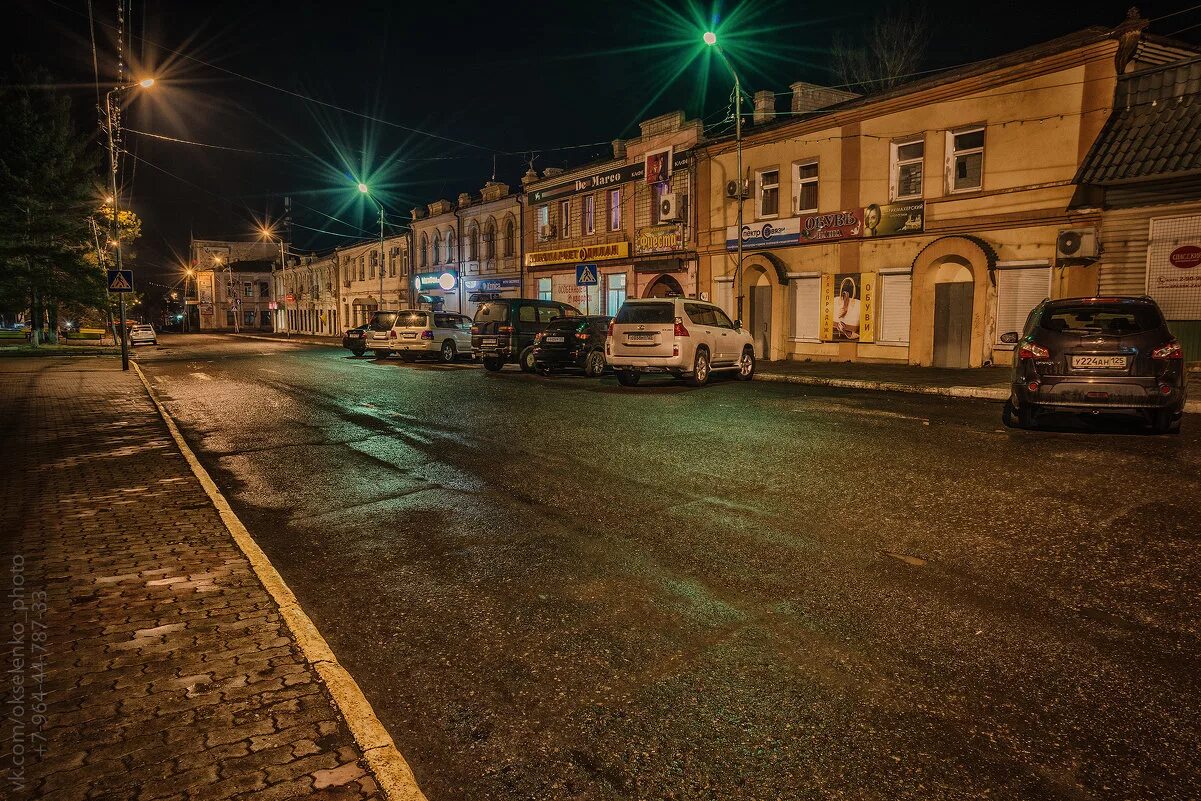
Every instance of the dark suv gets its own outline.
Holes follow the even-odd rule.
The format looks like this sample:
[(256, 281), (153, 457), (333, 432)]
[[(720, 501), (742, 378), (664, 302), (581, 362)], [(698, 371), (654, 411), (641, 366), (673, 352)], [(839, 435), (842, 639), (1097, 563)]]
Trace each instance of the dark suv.
[(570, 305), (556, 301), (518, 298), (487, 301), (478, 306), (471, 329), (473, 350), (481, 356), (485, 369), (498, 372), (507, 363), (519, 363), (523, 371), (530, 372), (534, 371), (533, 348), (535, 336), (546, 328), (557, 317), (581, 317), (579, 310)]
[(608, 325), (612, 318), (607, 316), (561, 317), (551, 322), (544, 331), (536, 336), (533, 357), (538, 370), (548, 372), (555, 369), (572, 367), (582, 369), (587, 377), (600, 376), (606, 368), (605, 349)]
[(1003, 415), (1007, 424), (1034, 427), (1040, 411), (1051, 410), (1100, 412), (1121, 410), (1144, 414), (1157, 432), (1178, 432), (1185, 399), (1186, 381), (1182, 348), (1170, 332), (1158, 306), (1148, 297), (1091, 297), (1042, 301), (1029, 315), (1023, 332), (1004, 332), (1000, 341), (1015, 345), (1011, 394)]

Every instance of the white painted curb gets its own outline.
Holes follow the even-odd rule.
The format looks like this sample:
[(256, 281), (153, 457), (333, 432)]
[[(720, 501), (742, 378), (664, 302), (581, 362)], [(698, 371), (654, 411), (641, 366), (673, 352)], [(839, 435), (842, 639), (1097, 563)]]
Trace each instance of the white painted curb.
[(227, 529), (250, 563), (256, 575), (277, 604), (281, 616), (307, 660), (318, 673), (347, 724), (380, 788), (390, 801), (428, 801), (417, 784), (411, 769), (353, 678), (340, 663), (312, 621), (303, 610), (292, 592), (240, 520), (185, 440), (148, 381), (139, 365), (132, 363), (148, 394), (182, 454), (218, 512)]

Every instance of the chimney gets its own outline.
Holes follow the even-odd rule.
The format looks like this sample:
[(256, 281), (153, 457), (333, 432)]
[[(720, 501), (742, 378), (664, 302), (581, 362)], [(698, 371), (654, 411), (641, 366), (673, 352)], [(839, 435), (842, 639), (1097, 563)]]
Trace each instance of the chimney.
[(531, 166), (521, 178), (521, 183), (523, 187), (525, 187), (539, 179), (537, 172)]
[(776, 112), (775, 105), (775, 97), (774, 93), (768, 90), (761, 90), (754, 93), (754, 109), (753, 120), (754, 124), (758, 125), (774, 121)]
[(471, 205), (471, 194), (464, 192), (458, 194), (457, 201), (457, 206), (460, 208), (465, 208)]
[(795, 114), (811, 112), (858, 97), (855, 93), (823, 87), (819, 85), (807, 82), (796, 82), (790, 85), (792, 92), (791, 111)]
[(548, 178), (555, 177), (563, 173), (564, 169), (557, 167), (546, 167), (543, 172), (543, 178)]
[(624, 140), (620, 139), (615, 139), (611, 142), (614, 159), (622, 159), (626, 158), (626, 145)]

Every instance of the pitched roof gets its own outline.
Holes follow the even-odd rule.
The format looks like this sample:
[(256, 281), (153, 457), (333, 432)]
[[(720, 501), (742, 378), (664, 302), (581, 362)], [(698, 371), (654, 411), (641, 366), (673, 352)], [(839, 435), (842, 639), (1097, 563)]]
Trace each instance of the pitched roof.
[(1201, 173), (1201, 69), (1201, 56), (1120, 76), (1115, 95), (1114, 111), (1086, 157), (1076, 177), (1076, 183), (1104, 185)]

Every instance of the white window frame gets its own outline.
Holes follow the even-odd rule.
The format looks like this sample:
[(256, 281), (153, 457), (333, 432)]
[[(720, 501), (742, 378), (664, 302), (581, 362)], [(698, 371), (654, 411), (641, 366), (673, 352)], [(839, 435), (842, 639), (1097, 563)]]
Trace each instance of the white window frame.
[[(775, 219), (779, 217), (779, 204), (780, 194), (779, 167), (767, 167), (756, 171), (755, 175), (756, 187), (756, 219)], [(776, 211), (771, 214), (765, 214), (763, 210), (765, 189), (775, 189)], [(775, 182), (767, 185), (763, 180), (763, 175), (775, 172)]]
[[(808, 208), (801, 208), (802, 189), (811, 183), (816, 187), (820, 187), (820, 165), (817, 157), (794, 162), (792, 166), (792, 177), (793, 181), (792, 196), (792, 206), (794, 214), (816, 213), (819, 209), (818, 205)], [(813, 177), (801, 178), (801, 167), (817, 166), (819, 173)], [(819, 194), (815, 191), (815, 197)]]
[[(605, 295), (606, 313), (611, 316), (616, 314), (618, 310), (628, 297), (628, 287), (629, 283), (628, 278), (625, 272), (614, 273), (606, 274), (604, 283)], [(620, 292), (622, 296), (622, 302), (617, 304), (617, 308), (612, 308), (613, 305), (611, 300), (615, 292)], [(617, 278), (622, 279), (620, 288), (616, 288), (612, 286), (613, 280)]]
[(538, 241), (544, 241), (542, 231), (549, 226), (549, 204), (544, 204), (536, 207), (536, 227), (535, 236)]
[(560, 238), (569, 238), (570, 232), (571, 199), (559, 200), (559, 227), (558, 234)]
[(622, 194), (620, 186), (608, 190), (607, 195), (607, 212), (609, 231), (613, 232), (622, 230), (622, 211), (621, 206)]
[(583, 234), (590, 235), (595, 233), (595, 194), (589, 193), (582, 198), (582, 226)]
[[(890, 170), (889, 197), (891, 201), (920, 199), (924, 196), (925, 182), (925, 138), (923, 134), (895, 140), (890, 143)], [(902, 167), (917, 163), (921, 168), (921, 175), (917, 193), (905, 195), (900, 194), (901, 179), (900, 172)], [(900, 159), (899, 154), (899, 148), (920, 143), (923, 145), (922, 154), (919, 158)]]
[[(985, 125), (971, 125), (947, 131), (946, 137), (947, 165), (947, 194), (960, 194), (982, 191), (984, 182), (984, 154), (987, 143), (987, 133)], [(955, 172), (956, 162), (959, 157), (972, 155), (977, 153), (981, 154), (980, 181), (976, 187), (955, 188)], [(955, 146), (955, 138), (961, 135), (978, 132), (983, 134), (984, 144), (979, 147), (957, 150)]]
[[(789, 342), (815, 343), (821, 342), (820, 336), (821, 308), (821, 274), (817, 272), (807, 272), (803, 273), (790, 273), (788, 277), (790, 286), (788, 298), (789, 302)], [(815, 336), (798, 336), (798, 313), (802, 299), (801, 288), (802, 282), (810, 282), (805, 284), (809, 290), (813, 290), (811, 299), (813, 320), (816, 324)]]
[[(910, 340), (909, 330), (912, 325), (912, 311), (913, 297), (912, 272), (908, 269), (886, 269), (879, 271), (879, 297), (878, 320), (876, 328), (877, 334), (876, 344), (891, 345), (910, 345)], [(909, 293), (907, 300), (909, 315), (909, 325), (904, 328), (904, 339), (888, 339), (882, 338), (885, 322), (885, 297), (888, 290), (886, 286), (890, 282), (886, 279), (896, 277), (908, 277), (910, 281)]]

